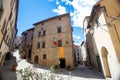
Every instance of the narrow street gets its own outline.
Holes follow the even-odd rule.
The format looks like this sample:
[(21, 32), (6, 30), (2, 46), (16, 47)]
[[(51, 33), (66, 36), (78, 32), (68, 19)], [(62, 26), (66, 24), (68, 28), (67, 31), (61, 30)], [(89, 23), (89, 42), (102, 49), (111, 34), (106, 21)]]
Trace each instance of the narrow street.
[[(18, 51), (17, 51), (12, 54), (16, 57), (10, 57), (12, 58), (8, 61), (6, 63), (4, 66), (0, 67), (0, 80), (22, 80), (19, 75), (18, 72), (18, 70), (23, 69), (27, 67), (31, 67), (30, 66), (35, 68), (38, 70), (36, 71), (45, 72), (49, 72), (50, 68), (44, 66), (38, 65), (34, 65), (29, 63), (25, 60), (24, 59), (20, 59), (19, 56)], [(75, 68), (74, 70), (70, 71), (69, 71), (65, 69), (56, 69), (54, 70), (54, 74), (58, 75), (62, 77), (62, 80), (105, 80), (102, 75), (101, 73), (100, 75), (100, 73), (93, 70), (94, 69), (89, 69), (89, 68), (82, 65), (79, 65), (81, 66)], [(12, 65), (15, 61), (16, 60), (18, 64), (17, 71), (15, 71), (11, 70), (11, 67)], [(43, 80), (45, 80), (44, 78)]]

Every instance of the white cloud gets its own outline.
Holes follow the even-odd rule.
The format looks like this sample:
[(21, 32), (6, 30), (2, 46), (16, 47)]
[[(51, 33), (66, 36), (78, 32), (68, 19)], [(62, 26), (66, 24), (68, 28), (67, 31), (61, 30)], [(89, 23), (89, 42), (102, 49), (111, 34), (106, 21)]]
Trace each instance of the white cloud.
[(56, 0), (56, 4), (59, 5), (59, 4), (58, 0)]
[(74, 35), (73, 33), (73, 40), (75, 45), (80, 45), (81, 44), (81, 40), (80, 36)]
[(66, 8), (63, 6), (59, 5), (57, 9), (51, 10), (54, 12), (60, 15), (61, 14), (67, 13), (66, 12)]
[(80, 40), (81, 39), (80, 36), (74, 35), (73, 34), (73, 38), (75, 38)]
[(85, 17), (85, 16), (89, 16), (91, 12), (92, 8), (92, 6), (97, 2), (94, 0), (73, 0), (71, 3), (71, 4), (75, 10), (72, 14), (73, 26), (79, 27), (83, 27), (83, 21)]
[[(71, 12), (71, 18), (73, 19), (71, 19), (73, 22), (73, 26), (76, 27), (83, 27), (83, 21), (85, 17), (85, 16), (89, 16), (91, 12), (92, 8), (92, 6), (99, 0), (72, 0), (74, 1), (66, 0), (61, 0), (61, 1), (66, 3), (66, 5), (70, 6), (68, 5), (72, 5), (75, 11), (73, 12)], [(53, 10), (54, 12), (59, 14), (60, 13), (66, 12), (66, 11), (65, 7), (62, 6), (63, 9), (60, 9), (60, 6), (58, 6), (58, 9), (55, 9)]]
[(66, 5), (71, 4), (71, 1), (69, 0), (61, 0), (61, 1), (66, 3)]

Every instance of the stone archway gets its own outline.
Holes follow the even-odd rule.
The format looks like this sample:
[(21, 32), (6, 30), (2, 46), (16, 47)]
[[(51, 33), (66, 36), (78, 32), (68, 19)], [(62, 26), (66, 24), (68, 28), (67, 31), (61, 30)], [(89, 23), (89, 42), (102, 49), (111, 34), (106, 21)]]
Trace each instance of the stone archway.
[(34, 59), (34, 63), (37, 64), (38, 64), (39, 60), (39, 58), (37, 54)]
[(106, 48), (104, 47), (103, 46), (101, 50), (102, 56), (103, 65), (105, 72), (104, 70), (105, 74), (104, 72), (105, 77), (107, 77), (111, 78), (111, 75), (108, 62), (107, 56), (108, 58), (108, 52)]

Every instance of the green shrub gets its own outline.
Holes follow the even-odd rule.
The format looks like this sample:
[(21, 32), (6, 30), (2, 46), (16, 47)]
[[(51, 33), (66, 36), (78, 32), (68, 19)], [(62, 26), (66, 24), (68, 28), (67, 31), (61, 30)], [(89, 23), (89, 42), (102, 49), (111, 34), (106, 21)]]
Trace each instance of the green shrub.
[(5, 55), (5, 60), (10, 60), (11, 56), (11, 52), (7, 52), (6, 57)]
[(67, 70), (71, 70), (71, 66), (69, 65), (67, 65), (66, 68)]

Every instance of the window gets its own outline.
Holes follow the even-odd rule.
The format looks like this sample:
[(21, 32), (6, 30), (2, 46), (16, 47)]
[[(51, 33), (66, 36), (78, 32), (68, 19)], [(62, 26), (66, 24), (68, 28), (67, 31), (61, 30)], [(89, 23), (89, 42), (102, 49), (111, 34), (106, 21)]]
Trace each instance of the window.
[(61, 31), (61, 27), (58, 27), (57, 30), (58, 33), (62, 32)]
[(66, 44), (69, 44), (68, 40), (67, 42), (66, 40)]
[(43, 28), (40, 29), (43, 30)]
[(33, 40), (33, 36), (31, 36), (31, 40)]
[(45, 42), (42, 43), (42, 48), (45, 48)]
[(46, 31), (44, 30), (43, 32), (43, 36), (45, 36), (46, 35)]
[(40, 48), (40, 43), (37, 43), (37, 48)]
[(38, 37), (42, 36), (41, 35), (41, 32), (38, 32)]
[(46, 59), (46, 54), (43, 54), (43, 59)]
[(61, 18), (58, 19), (61, 20)]
[(79, 53), (76, 54), (79, 55)]
[(62, 41), (60, 40), (58, 40), (58, 47), (61, 47), (62, 45)]

